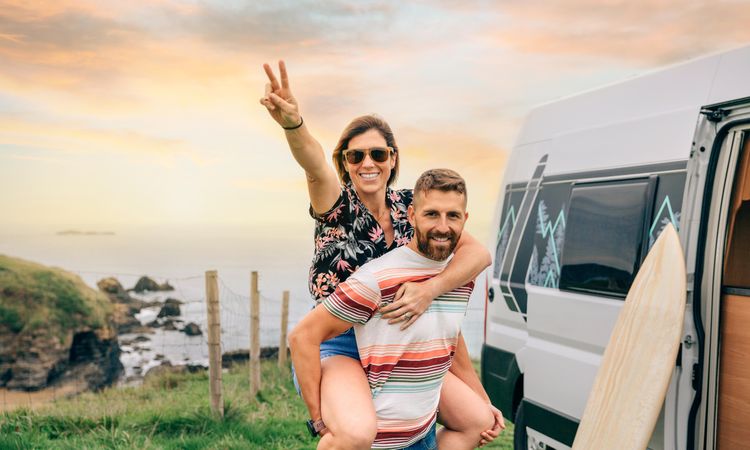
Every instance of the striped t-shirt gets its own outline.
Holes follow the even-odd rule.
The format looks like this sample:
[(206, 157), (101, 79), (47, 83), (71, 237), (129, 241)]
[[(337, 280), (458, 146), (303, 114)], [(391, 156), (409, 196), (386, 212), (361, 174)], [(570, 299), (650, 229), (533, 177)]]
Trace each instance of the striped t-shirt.
[(403, 246), (365, 264), (338, 286), (335, 292), (323, 300), (324, 307), (338, 318), (353, 323), (361, 362), (367, 376), (376, 412), (378, 429), (373, 448), (381, 449), (406, 447), (424, 437), (435, 422), (440, 391), (444, 377), (450, 366), (460, 329), (474, 282), (436, 298), (424, 314), (405, 330), (400, 330), (401, 323), (390, 325), (378, 311), (378, 304), (392, 302), (396, 292), (403, 283), (424, 281), (440, 273), (447, 263), (431, 260)]

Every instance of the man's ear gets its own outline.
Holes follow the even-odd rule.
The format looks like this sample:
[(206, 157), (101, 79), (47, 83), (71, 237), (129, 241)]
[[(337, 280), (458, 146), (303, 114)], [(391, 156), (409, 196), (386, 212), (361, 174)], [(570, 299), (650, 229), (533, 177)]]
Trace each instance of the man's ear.
[(414, 229), (415, 227), (415, 211), (413, 205), (409, 205), (407, 211), (407, 217), (409, 222)]

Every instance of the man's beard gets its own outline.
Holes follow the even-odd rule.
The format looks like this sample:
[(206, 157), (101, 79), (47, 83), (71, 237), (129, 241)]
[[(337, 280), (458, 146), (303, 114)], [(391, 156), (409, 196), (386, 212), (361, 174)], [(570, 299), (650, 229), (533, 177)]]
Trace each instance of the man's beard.
[[(430, 259), (437, 261), (443, 261), (447, 259), (456, 247), (459, 237), (452, 232), (444, 233), (429, 232), (425, 234), (421, 233), (419, 229), (415, 228), (415, 231), (418, 249), (422, 254)], [(431, 244), (430, 238), (448, 238), (449, 244), (448, 246), (442, 246), (438, 247)]]

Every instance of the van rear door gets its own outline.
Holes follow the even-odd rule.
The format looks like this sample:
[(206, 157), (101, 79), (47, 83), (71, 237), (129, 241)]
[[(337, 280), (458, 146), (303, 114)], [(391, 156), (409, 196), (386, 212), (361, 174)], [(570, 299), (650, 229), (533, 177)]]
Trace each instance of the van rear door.
[(721, 341), (722, 281), (724, 274), (724, 257), (736, 174), (750, 127), (750, 99), (745, 98), (703, 107), (697, 127), (688, 167), (688, 177), (684, 198), (684, 226), (680, 234), (686, 254), (688, 277), (688, 306), (690, 314), (686, 315), (683, 345), (677, 373), (673, 379), (666, 400), (666, 424), (675, 424), (674, 448), (715, 449), (721, 426), (718, 421), (721, 375)]

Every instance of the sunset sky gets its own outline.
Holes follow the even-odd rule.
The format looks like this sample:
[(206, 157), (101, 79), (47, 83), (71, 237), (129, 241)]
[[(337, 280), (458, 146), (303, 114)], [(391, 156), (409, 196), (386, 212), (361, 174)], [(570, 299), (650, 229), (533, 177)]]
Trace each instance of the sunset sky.
[(259, 103), (266, 79), (261, 64), (284, 59), (306, 123), (329, 154), (341, 130), (353, 116), (376, 112), (391, 123), (401, 148), (402, 172), (398, 186), (410, 187), (424, 169), (450, 166), (466, 177), (469, 187), (471, 219), (467, 227), (485, 240), (506, 157), (525, 114), (535, 105), (640, 74), (668, 64), (750, 43), (750, 3), (746, 1), (619, 1), (579, 0), (546, 2), (530, 0), (488, 1), (256, 1), (62, 1), (0, 1), (0, 229), (74, 229), (116, 231), (145, 226), (236, 227), (247, 229), (309, 229), (304, 177), (289, 153), (283, 133)]

